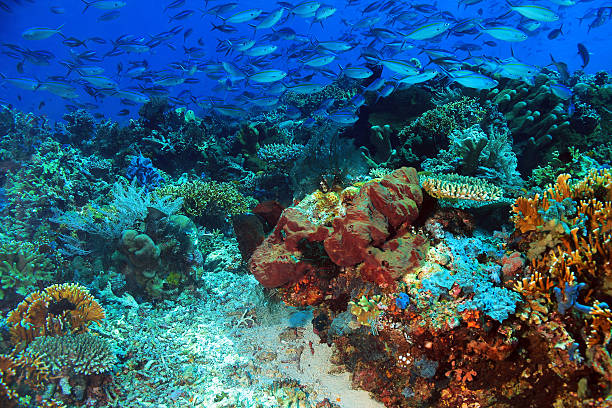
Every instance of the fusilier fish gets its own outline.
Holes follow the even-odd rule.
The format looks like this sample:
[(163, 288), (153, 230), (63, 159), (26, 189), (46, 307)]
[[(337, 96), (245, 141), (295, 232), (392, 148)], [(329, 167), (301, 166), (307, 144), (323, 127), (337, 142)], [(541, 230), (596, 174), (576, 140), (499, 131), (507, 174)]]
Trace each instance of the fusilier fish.
[(63, 26), (63, 24), (56, 29), (44, 27), (33, 27), (26, 30), (22, 32), (22, 38), (29, 40), (41, 40), (46, 39), (56, 34), (61, 34), (61, 30)]

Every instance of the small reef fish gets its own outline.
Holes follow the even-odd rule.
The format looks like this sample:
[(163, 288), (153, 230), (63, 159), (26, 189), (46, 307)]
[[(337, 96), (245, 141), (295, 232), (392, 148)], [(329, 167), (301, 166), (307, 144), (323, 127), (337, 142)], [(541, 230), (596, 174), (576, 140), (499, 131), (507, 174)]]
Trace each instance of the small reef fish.
[(481, 32), (485, 33), (499, 40), (503, 41), (512, 42), (516, 42), (525, 41), (528, 37), (525, 33), (518, 29), (513, 27), (505, 26), (499, 26), (495, 27), (481, 28)]
[(87, 11), (89, 7), (93, 7), (102, 10), (115, 10), (126, 6), (128, 4), (123, 1), (101, 0), (92, 1), (80, 0), (86, 5), (82, 12), (83, 14)]
[(582, 62), (582, 64), (581, 68), (585, 69), (588, 64), (589, 64), (590, 58), (590, 54), (586, 47), (582, 43), (578, 43), (577, 46), (578, 50), (578, 54), (581, 58)]
[(523, 16), (529, 19), (542, 22), (551, 22), (559, 20), (559, 15), (548, 9), (542, 6), (536, 5), (519, 5), (515, 6), (508, 2), (508, 4), (512, 10), (517, 12)]
[(62, 23), (57, 29), (42, 27), (33, 27), (26, 30), (22, 32), (22, 37), (27, 40), (43, 40), (48, 38), (56, 34), (61, 34), (61, 30), (64, 25)]

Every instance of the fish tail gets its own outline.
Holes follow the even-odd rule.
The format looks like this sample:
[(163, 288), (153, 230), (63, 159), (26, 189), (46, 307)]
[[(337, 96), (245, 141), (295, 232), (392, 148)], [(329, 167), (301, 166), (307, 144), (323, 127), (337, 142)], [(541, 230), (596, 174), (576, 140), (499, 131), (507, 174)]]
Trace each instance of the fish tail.
[(85, 2), (85, 7), (82, 12), (83, 13), (85, 13), (87, 10), (91, 5), (91, 3), (86, 1), (87, 0), (81, 0), (84, 4)]

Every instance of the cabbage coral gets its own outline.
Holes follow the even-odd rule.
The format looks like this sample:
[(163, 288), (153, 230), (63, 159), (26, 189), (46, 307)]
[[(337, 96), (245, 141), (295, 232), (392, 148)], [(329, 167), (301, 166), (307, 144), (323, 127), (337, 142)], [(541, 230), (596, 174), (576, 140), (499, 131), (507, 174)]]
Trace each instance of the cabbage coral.
[(86, 332), (93, 321), (97, 323), (106, 316), (103, 309), (86, 288), (76, 284), (57, 284), (40, 291), (35, 292), (26, 297), (8, 316), (7, 323), (10, 329), (12, 339), (14, 343), (30, 343), (37, 337), (47, 335), (61, 335)]

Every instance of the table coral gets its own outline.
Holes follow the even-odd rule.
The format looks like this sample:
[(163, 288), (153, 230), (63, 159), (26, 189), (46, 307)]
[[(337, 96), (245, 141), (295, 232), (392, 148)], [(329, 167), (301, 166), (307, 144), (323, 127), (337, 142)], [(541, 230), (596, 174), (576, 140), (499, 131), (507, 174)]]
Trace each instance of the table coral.
[(100, 374), (111, 371), (118, 360), (106, 340), (90, 333), (74, 334), (69, 334), (62, 336), (44, 336), (38, 337), (28, 346), (24, 352), (27, 357), (41, 360), (50, 371), (51, 375), (60, 375), (73, 376)]
[(503, 190), (499, 187), (483, 179), (453, 174), (446, 175), (421, 175), (421, 183), (424, 190), (433, 197), (440, 199), (480, 201), (499, 201), (503, 196)]

